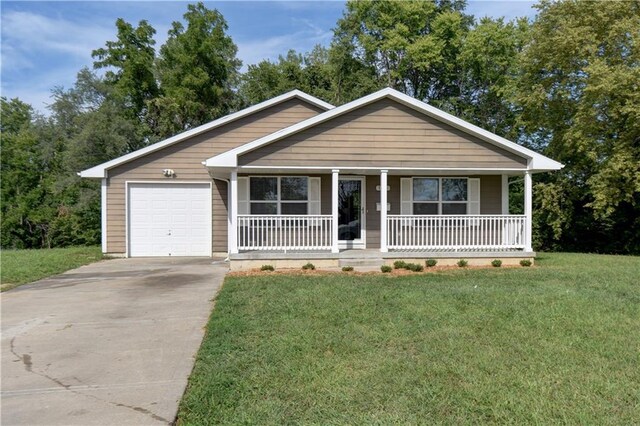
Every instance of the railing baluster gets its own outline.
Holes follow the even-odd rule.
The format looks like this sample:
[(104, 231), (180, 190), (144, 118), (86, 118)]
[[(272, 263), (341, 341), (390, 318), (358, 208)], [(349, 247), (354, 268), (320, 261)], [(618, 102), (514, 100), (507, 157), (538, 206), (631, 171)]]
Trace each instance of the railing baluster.
[[(414, 216), (400, 215), (388, 215), (386, 224), (380, 224), (387, 227), (387, 246), (391, 249), (418, 250), (439, 249), (488, 249), (492, 250), (507, 249), (524, 249), (525, 216), (521, 215), (418, 215)], [(326, 215), (309, 216), (299, 215), (239, 215), (238, 220), (237, 237), (239, 250), (329, 250), (332, 244), (332, 216)]]

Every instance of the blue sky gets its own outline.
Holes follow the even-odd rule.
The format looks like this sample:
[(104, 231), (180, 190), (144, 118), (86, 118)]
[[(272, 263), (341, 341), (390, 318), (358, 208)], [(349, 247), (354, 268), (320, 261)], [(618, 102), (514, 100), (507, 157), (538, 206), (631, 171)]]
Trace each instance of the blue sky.
[[(43, 113), (50, 100), (51, 89), (56, 86), (71, 87), (79, 68), (92, 65), (91, 50), (104, 46), (106, 41), (115, 39), (115, 20), (120, 17), (133, 24), (145, 18), (157, 30), (156, 39), (158, 48), (164, 41), (171, 22), (181, 19), (188, 2), (172, 1), (88, 1), (78, 2), (56, 1), (1, 1), (1, 95), (9, 98), (18, 97)], [(342, 16), (344, 1), (232, 1), (218, 2), (204, 2), (210, 8), (217, 8), (225, 17), (229, 25), (229, 33), (238, 47), (238, 55), (245, 67), (264, 59), (274, 59), (291, 48), (304, 53), (317, 44), (329, 45), (336, 21)], [(468, 2), (467, 12), (478, 17), (486, 16), (512, 18), (520, 16), (534, 17), (533, 2), (521, 0), (501, 1), (480, 1)]]

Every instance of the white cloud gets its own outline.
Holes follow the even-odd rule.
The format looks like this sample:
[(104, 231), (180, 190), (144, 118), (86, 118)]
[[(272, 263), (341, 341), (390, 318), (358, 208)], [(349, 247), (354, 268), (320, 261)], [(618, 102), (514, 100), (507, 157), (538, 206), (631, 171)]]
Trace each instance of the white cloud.
[[(2, 69), (2, 82), (1, 89), (2, 95), (10, 98), (17, 97), (30, 104), (37, 110), (47, 114), (47, 105), (51, 103), (51, 90), (57, 86), (71, 87), (74, 83), (78, 71), (85, 66), (91, 67), (93, 60), (91, 56), (92, 50), (104, 46), (107, 40), (114, 40), (116, 36), (115, 20), (97, 17), (90, 21), (80, 20), (76, 21), (24, 11), (8, 11), (2, 13), (2, 47), (0, 57), (0, 65)], [(156, 38), (156, 48), (166, 41), (169, 25), (154, 25), (157, 31)]]
[[(86, 59), (93, 49), (104, 44), (114, 33), (113, 27), (101, 27), (94, 22), (79, 23), (57, 18), (53, 18), (30, 12), (18, 11), (10, 11), (2, 15), (3, 37), (2, 43), (3, 47), (2, 58), (3, 66), (14, 68), (16, 62), (24, 66), (30, 65), (19, 61), (20, 55), (27, 56), (41, 52), (66, 54)], [(31, 67), (37, 64), (30, 63)]]
[(323, 30), (307, 20), (295, 19), (295, 21), (303, 24), (309, 28), (294, 33), (270, 37), (265, 39), (257, 40), (252, 40), (237, 42), (238, 50), (238, 56), (243, 62), (243, 70), (247, 70), (248, 65), (256, 64), (264, 59), (276, 60), (279, 55), (285, 55), (289, 50), (293, 49), (300, 53), (304, 53), (310, 51), (316, 44), (328, 44), (333, 34), (332, 31)]

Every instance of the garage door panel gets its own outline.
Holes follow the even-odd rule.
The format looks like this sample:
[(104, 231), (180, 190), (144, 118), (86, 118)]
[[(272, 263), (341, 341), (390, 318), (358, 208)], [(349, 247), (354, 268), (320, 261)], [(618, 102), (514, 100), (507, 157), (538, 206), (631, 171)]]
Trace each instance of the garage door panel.
[(211, 191), (210, 184), (150, 183), (130, 183), (129, 188), (129, 256), (211, 256), (211, 205), (210, 201)]

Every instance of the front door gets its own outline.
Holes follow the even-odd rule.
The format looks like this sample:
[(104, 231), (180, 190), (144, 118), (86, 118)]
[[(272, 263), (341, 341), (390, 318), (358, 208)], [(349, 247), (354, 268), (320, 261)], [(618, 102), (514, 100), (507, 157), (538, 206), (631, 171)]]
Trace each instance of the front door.
[(365, 248), (365, 229), (364, 225), (365, 211), (365, 181), (364, 177), (340, 177), (338, 189), (338, 239), (340, 248)]

